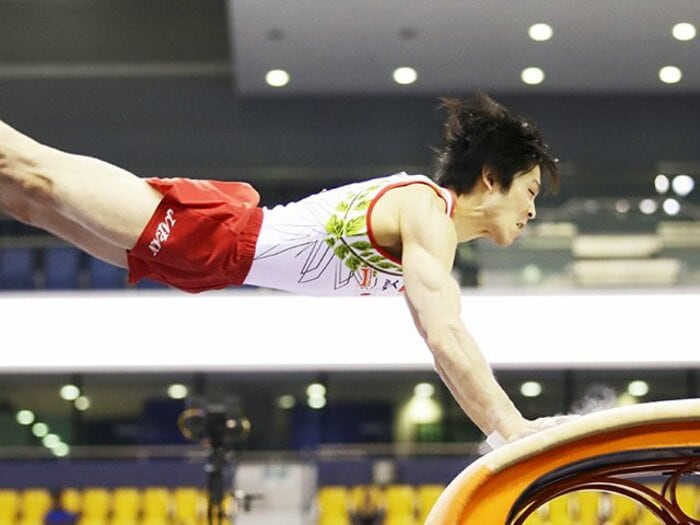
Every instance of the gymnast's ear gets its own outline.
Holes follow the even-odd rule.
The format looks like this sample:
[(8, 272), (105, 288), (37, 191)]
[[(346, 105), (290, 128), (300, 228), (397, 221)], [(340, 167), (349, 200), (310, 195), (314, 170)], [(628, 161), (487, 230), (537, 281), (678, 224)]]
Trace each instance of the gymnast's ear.
[(481, 171), (481, 175), (480, 179), (486, 189), (490, 192), (494, 190), (496, 183), (496, 178), (494, 177), (493, 168), (488, 166), (484, 165)]

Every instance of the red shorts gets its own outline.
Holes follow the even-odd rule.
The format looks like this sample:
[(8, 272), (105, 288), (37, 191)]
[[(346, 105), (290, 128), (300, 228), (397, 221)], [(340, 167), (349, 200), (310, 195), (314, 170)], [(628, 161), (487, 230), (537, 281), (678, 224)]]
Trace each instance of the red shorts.
[(129, 269), (129, 282), (134, 283), (144, 277), (171, 285), (188, 292), (198, 292), (241, 284), (245, 279), (253, 260), (257, 239), (262, 222), (262, 209), (258, 207), (259, 195), (253, 187), (245, 183), (196, 180), (182, 178), (166, 179), (150, 178), (145, 180), (164, 196), (133, 249), (127, 252)]

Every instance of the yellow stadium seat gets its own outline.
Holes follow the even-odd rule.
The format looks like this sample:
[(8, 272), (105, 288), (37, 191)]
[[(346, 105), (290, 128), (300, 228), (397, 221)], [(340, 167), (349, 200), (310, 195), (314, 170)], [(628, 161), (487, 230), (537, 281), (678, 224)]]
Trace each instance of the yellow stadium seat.
[(416, 521), (416, 493), (414, 488), (409, 485), (389, 485), (385, 491), (385, 502), (386, 516), (385, 525), (415, 525)]
[(351, 521), (367, 520), (373, 517), (378, 521), (384, 519), (384, 497), (381, 488), (376, 485), (357, 485), (349, 490), (349, 507), (348, 511), (350, 515)]
[(29, 517), (24, 517), (14, 523), (13, 525), (43, 525), (44, 523), (43, 517), (35, 516)]
[(575, 492), (570, 495), (570, 499), (571, 511), (578, 525), (599, 525), (600, 521), (600, 493), (596, 491), (585, 490)]
[(431, 509), (444, 489), (444, 485), (432, 484), (427, 485), (421, 485), (417, 487), (417, 495), (418, 517), (419, 523), (424, 523)]
[[(539, 508), (534, 512), (524, 521), (524, 525), (547, 525), (554, 524), (560, 522), (555, 522), (547, 520), (545, 518), (548, 512), (548, 508), (546, 505)], [(564, 525), (562, 522), (558, 525)], [(570, 523), (566, 522), (567, 525)]]
[(550, 523), (555, 524), (565, 524), (573, 521), (572, 511), (571, 507), (573, 503), (569, 495), (563, 495), (549, 501), (547, 507), (547, 518)]
[(79, 490), (74, 488), (63, 488), (61, 495), (61, 501), (63, 508), (70, 512), (76, 513), (80, 512), (82, 507), (81, 494)]
[(82, 498), (82, 510), (79, 521), (79, 525), (106, 525), (108, 522), (108, 518), (111, 511), (111, 492), (104, 488), (94, 487), (83, 489)]
[[(637, 525), (663, 525), (663, 522), (649, 510), (645, 508), (642, 508), (638, 518)], [(662, 484), (656, 483), (651, 484), (645, 484), (647, 487), (660, 494), (662, 489)]]
[[(231, 521), (235, 513), (241, 511), (239, 503), (231, 493), (225, 493), (221, 507), (223, 510), (223, 516), (230, 521)], [(201, 502), (202, 514), (199, 520), (199, 525), (208, 525), (208, 521), (209, 501), (207, 493), (203, 491), (201, 494)], [(214, 515), (215, 519), (219, 509), (214, 509)], [(176, 520), (173, 525), (178, 525)]]
[(347, 490), (347, 501), (350, 509), (355, 509), (369, 502), (371, 502), (378, 505), (382, 503), (383, 498), (379, 487), (374, 485), (357, 485)]
[(639, 520), (637, 521), (637, 525), (664, 525), (661, 519), (653, 514), (649, 509), (643, 508), (639, 516)]
[(612, 494), (610, 499), (611, 501), (611, 508), (609, 521), (613, 524), (618, 525), (625, 525), (637, 522), (639, 513), (639, 506), (635, 500), (616, 494)]
[(143, 510), (142, 525), (154, 525), (167, 524), (172, 514), (173, 505), (170, 490), (163, 487), (149, 487), (143, 490), (143, 497), (142, 506)]
[(18, 521), (15, 522), (16, 525), (44, 525), (44, 521), (43, 516), (26, 516), (28, 517), (23, 517)]
[(204, 518), (206, 514), (206, 498), (200, 489), (193, 487), (179, 487), (173, 491), (174, 511), (174, 519), (176, 525), (195, 525), (201, 522)]
[(112, 512), (110, 521), (111, 525), (125, 525), (134, 524), (138, 521), (141, 508), (141, 494), (139, 490), (132, 487), (119, 487), (112, 490)]
[(4, 525), (8, 524), (10, 525), (14, 524), (20, 508), (20, 497), (17, 491), (9, 489), (0, 490), (0, 524)]
[(150, 515), (152, 516), (143, 516), (139, 523), (141, 525), (171, 525), (170, 517), (164, 516)]
[(320, 489), (317, 496), (317, 500), (319, 511), (319, 518), (318, 525), (350, 525), (349, 511), (350, 495), (347, 487), (337, 486), (327, 486)]
[(420, 525), (414, 516), (406, 515), (400, 516), (388, 516), (385, 518), (384, 525)]
[(20, 500), (21, 523), (28, 525), (32, 523), (39, 523), (43, 522), (43, 518), (52, 505), (52, 497), (50, 491), (44, 488), (32, 488), (21, 491)]
[(676, 495), (678, 503), (682, 510), (689, 516), (697, 519), (699, 515), (698, 511), (699, 507), (698, 500), (699, 495), (694, 484), (679, 484), (676, 491)]

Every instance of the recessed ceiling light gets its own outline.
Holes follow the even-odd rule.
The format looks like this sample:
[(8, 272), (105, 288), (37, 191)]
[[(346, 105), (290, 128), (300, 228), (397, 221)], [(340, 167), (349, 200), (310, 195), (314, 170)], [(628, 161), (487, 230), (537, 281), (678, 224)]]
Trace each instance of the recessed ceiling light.
[(553, 34), (553, 30), (551, 26), (545, 23), (538, 23), (531, 26), (528, 31), (528, 34), (532, 40), (541, 42), (546, 41), (552, 38)]
[(670, 186), (670, 182), (667, 176), (663, 174), (658, 174), (655, 178), (654, 183), (656, 191), (660, 194), (664, 194), (668, 191)]
[(16, 421), (21, 425), (29, 425), (33, 423), (35, 419), (35, 415), (32, 411), (24, 409), (17, 412), (16, 417)]
[(636, 380), (628, 383), (627, 393), (632, 396), (637, 397), (642, 397), (649, 393), (649, 386), (647, 382), (640, 380)]
[(287, 394), (280, 396), (277, 400), (277, 406), (281, 409), (287, 410), (292, 408), (296, 405), (296, 401), (294, 396)]
[(35, 437), (42, 438), (47, 435), (49, 431), (49, 427), (44, 423), (40, 422), (36, 423), (32, 426), (32, 433)]
[(70, 452), (70, 447), (66, 444), (62, 442), (59, 442), (55, 447), (51, 449), (51, 452), (55, 455), (59, 457), (63, 457), (67, 456)]
[(639, 204), (639, 208), (642, 213), (646, 215), (650, 215), (655, 213), (658, 207), (657, 203), (652, 199), (643, 199)]
[(172, 384), (168, 386), (167, 393), (168, 397), (172, 399), (184, 399), (188, 396), (189, 391), (186, 385), (177, 383), (176, 384)]
[(673, 26), (672, 30), (672, 34), (675, 39), (682, 41), (688, 41), (694, 39), (697, 33), (695, 26), (693, 24), (682, 22), (684, 23), (679, 23)]
[(521, 384), (520, 390), (521, 394), (526, 397), (532, 398), (537, 397), (542, 394), (542, 386), (539, 382), (533, 381), (528, 381)]
[(272, 87), (282, 87), (287, 85), (290, 80), (290, 76), (288, 72), (284, 70), (279, 69), (275, 69), (267, 72), (265, 77), (266, 83)]
[(327, 402), (325, 397), (312, 397), (308, 398), (307, 403), (310, 408), (316, 409), (320, 409), (325, 407)]
[(679, 174), (673, 178), (672, 187), (675, 193), (680, 196), (687, 196), (694, 188), (694, 179), (687, 175), (683, 174)]
[(679, 82), (682, 78), (682, 71), (678, 67), (674, 66), (663, 66), (659, 71), (659, 77), (662, 82), (666, 83), (671, 84)]
[(663, 209), (665, 213), (671, 216), (675, 216), (679, 213), (681, 209), (681, 205), (677, 200), (672, 198), (669, 198), (663, 201)]
[(80, 396), (74, 401), (74, 405), (77, 410), (81, 411), (85, 411), (89, 409), (91, 405), (91, 402), (89, 398), (85, 396)]
[(395, 69), (393, 73), (393, 78), (396, 83), (403, 85), (413, 84), (417, 80), (418, 76), (417, 72), (414, 68), (408, 67), (400, 67)]
[(414, 388), (414, 396), (420, 398), (430, 398), (434, 394), (435, 390), (434, 386), (432, 384), (423, 382), (425, 383), (418, 383)]
[(522, 81), (527, 84), (532, 85), (536, 85), (541, 83), (545, 80), (545, 75), (543, 70), (537, 67), (528, 67), (522, 71), (521, 76)]
[(313, 383), (308, 385), (306, 392), (308, 397), (324, 397), (326, 394), (326, 388), (323, 384), (319, 383)]
[(629, 212), (630, 208), (630, 204), (628, 200), (624, 199), (619, 199), (615, 204), (615, 208), (618, 213), (623, 214)]
[(69, 401), (73, 401), (80, 396), (80, 389), (76, 385), (68, 384), (63, 386), (60, 390), (60, 397), (65, 400)]
[(42, 444), (47, 448), (53, 448), (58, 445), (61, 441), (60, 437), (56, 434), (50, 433), (42, 438)]

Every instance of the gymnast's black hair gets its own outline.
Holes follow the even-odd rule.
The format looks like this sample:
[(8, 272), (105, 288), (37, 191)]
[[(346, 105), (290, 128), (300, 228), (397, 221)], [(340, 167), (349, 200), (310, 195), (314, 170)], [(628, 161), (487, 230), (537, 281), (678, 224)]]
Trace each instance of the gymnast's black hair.
[(528, 172), (536, 166), (540, 166), (543, 181), (553, 192), (559, 189), (559, 175), (556, 158), (552, 156), (535, 123), (511, 112), (481, 91), (477, 91), (469, 99), (441, 98), (441, 108), (447, 113), (443, 126), (441, 144), (434, 149), (434, 178), (439, 185), (453, 189), (458, 194), (466, 193), (473, 189), (485, 168), (490, 170), (505, 192), (509, 189), (515, 176)]

